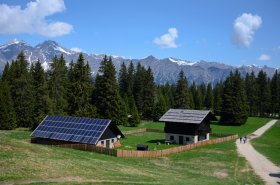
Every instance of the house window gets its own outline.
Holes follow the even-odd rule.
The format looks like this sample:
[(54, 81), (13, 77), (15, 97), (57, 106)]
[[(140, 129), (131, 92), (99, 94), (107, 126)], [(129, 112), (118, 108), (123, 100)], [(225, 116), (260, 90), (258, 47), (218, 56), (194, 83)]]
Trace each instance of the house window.
[(186, 137), (186, 141), (190, 141), (190, 138), (188, 137)]
[(174, 136), (170, 136), (170, 140), (174, 140)]
[(104, 145), (104, 141), (101, 141), (101, 145)]
[(114, 143), (114, 139), (111, 139), (111, 142)]

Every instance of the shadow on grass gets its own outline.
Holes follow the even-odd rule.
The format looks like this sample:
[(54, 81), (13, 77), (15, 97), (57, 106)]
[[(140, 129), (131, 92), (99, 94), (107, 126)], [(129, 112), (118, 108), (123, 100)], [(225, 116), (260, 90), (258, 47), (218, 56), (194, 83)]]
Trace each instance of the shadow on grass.
[(146, 142), (151, 143), (155, 143), (153, 144), (160, 143), (162, 144), (166, 141), (164, 139), (158, 139), (154, 140), (150, 140)]

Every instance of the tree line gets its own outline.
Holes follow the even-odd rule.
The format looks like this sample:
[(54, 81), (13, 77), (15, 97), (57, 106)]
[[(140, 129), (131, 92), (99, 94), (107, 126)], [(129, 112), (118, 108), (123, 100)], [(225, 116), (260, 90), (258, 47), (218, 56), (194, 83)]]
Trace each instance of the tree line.
[(230, 74), (224, 82), (217, 83), (213, 88), (210, 82), (207, 86), (204, 83), (197, 85), (194, 82), (190, 85), (185, 75), (181, 70), (176, 84), (155, 85), (153, 73), (150, 67), (146, 68), (139, 63), (135, 66), (131, 61), (127, 67), (123, 62), (120, 68), (118, 75), (111, 58), (106, 56), (102, 60), (96, 77), (92, 79), (91, 69), (89, 65), (85, 60), (81, 53), (76, 61), (71, 61), (67, 67), (64, 55), (54, 57), (50, 64), (50, 69), (44, 71), (39, 60), (29, 65), (23, 53), (20, 53), (15, 61), (6, 64), (1, 77), (0, 86), (0, 129), (12, 129), (18, 127), (27, 127), (34, 129), (43, 120), (46, 115), (63, 115), (109, 119), (119, 125), (132, 126), (137, 126), (141, 119), (157, 121), (169, 108), (194, 109), (206, 109), (211, 110), (217, 115), (221, 115), (221, 123), (228, 124), (244, 124), (248, 116), (279, 116), (280, 108), (280, 74), (276, 71), (272, 78), (268, 78), (265, 72), (261, 71), (256, 75), (252, 72), (243, 79), (238, 71), (232, 72)]

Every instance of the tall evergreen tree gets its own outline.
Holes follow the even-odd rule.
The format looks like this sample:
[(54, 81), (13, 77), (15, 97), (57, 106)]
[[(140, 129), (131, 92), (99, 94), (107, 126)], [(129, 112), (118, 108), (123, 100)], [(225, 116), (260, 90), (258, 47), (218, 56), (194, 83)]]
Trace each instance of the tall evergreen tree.
[(222, 105), (223, 89), (223, 85), (220, 81), (219, 83), (217, 83), (214, 89), (214, 93), (213, 91), (214, 97), (214, 102), (213, 106), (214, 108), (214, 112), (216, 115), (220, 115), (222, 109)]
[(194, 86), (195, 90), (194, 91), (194, 95), (195, 109), (197, 110), (201, 110), (203, 106), (202, 99), (202, 97), (200, 89), (196, 89)]
[(280, 98), (280, 93), (279, 95), (280, 89), (280, 79), (278, 71), (276, 70), (272, 78), (271, 83), (271, 101), (270, 105), (272, 114), (275, 116), (280, 112), (279, 106)]
[(205, 97), (204, 104), (207, 109), (213, 109), (213, 94), (212, 87), (211, 83), (208, 83)]
[(138, 63), (134, 77), (133, 90), (133, 94), (137, 108), (141, 116), (140, 117), (142, 116), (143, 110), (143, 91), (145, 84), (144, 85), (145, 72), (145, 68), (139, 63)]
[(247, 72), (245, 79), (245, 87), (247, 99), (248, 105), (248, 111), (250, 116), (257, 116), (258, 104), (257, 106), (258, 100), (258, 91), (257, 87), (256, 78), (254, 72), (251, 72), (249, 75)]
[(35, 63), (35, 65), (31, 67), (31, 72), (33, 80), (34, 92), (34, 97), (33, 97), (35, 101), (34, 110), (34, 124), (32, 125), (32, 129), (35, 129), (45, 116), (49, 114), (52, 114), (52, 103), (50, 98), (47, 84), (46, 75), (43, 69), (39, 60)]
[(133, 96), (133, 91), (134, 79), (135, 71), (134, 66), (132, 62), (133, 61), (131, 61), (128, 67), (127, 74), (127, 95), (128, 97)]
[(31, 127), (33, 124), (34, 118), (33, 120), (34, 110), (34, 91), (32, 83), (32, 79), (31, 74), (29, 70), (29, 65), (22, 51), (17, 57), (17, 60), (13, 63), (11, 65), (9, 74), (13, 103), (14, 103), (14, 107), (16, 114), (16, 121), (18, 127)]
[(190, 103), (188, 89), (188, 84), (187, 80), (183, 71), (181, 70), (179, 74), (179, 78), (176, 85), (176, 89), (174, 97), (174, 108), (182, 109), (186, 109), (190, 108)]
[(153, 110), (155, 99), (155, 88), (154, 79), (152, 71), (150, 67), (149, 66), (147, 70), (144, 70), (144, 81), (145, 86), (143, 86), (142, 95), (143, 106), (142, 108), (143, 114), (143, 118), (145, 119), (149, 119), (149, 120), (153, 119)]
[(119, 72), (119, 76), (118, 80), (120, 92), (121, 97), (123, 97), (127, 95), (129, 86), (128, 85), (128, 74), (126, 66), (124, 63), (124, 61), (121, 65), (120, 71)]
[(13, 105), (12, 97), (10, 91), (11, 91), (8, 83), (6, 80), (2, 80), (0, 83), (0, 130), (10, 130), (15, 128), (16, 126), (16, 116)]
[(153, 121), (158, 121), (162, 115), (166, 112), (168, 108), (166, 104), (166, 102), (164, 98), (164, 97), (160, 91), (158, 92), (157, 101), (154, 106), (153, 115)]
[(60, 58), (54, 57), (51, 64), (50, 63), (49, 79), (49, 83), (50, 99), (51, 97), (53, 107), (52, 108), (54, 114), (57, 115), (67, 115), (68, 104), (67, 99), (67, 91), (69, 83), (68, 78), (68, 71), (64, 57), (61, 54)]
[(127, 122), (127, 113), (123, 112), (124, 103), (121, 98), (118, 91), (118, 87), (116, 79), (116, 73), (115, 68), (112, 62), (111, 57), (108, 60), (106, 55), (102, 61), (101, 60), (99, 71), (99, 76), (98, 74), (96, 78), (95, 89), (95, 101), (97, 109), (97, 114), (102, 118), (110, 119), (117, 124), (123, 124)]
[(237, 125), (244, 124), (246, 121), (248, 116), (247, 115), (247, 109), (246, 96), (244, 87), (244, 83), (241, 77), (240, 78), (240, 73), (236, 70), (234, 74), (231, 72), (229, 78), (228, 76), (225, 82), (224, 81), (223, 100), (222, 109), (220, 122), (223, 124), (228, 125)]
[(82, 54), (79, 54), (79, 55), (78, 59), (76, 63), (70, 65), (69, 76), (70, 76), (69, 81), (70, 81), (68, 95), (68, 111), (70, 115), (81, 116), (94, 117), (95, 115), (95, 107), (91, 104), (91, 100), (93, 88), (93, 83), (91, 77), (91, 70), (88, 64), (84, 62), (84, 58)]
[(133, 97), (131, 96), (128, 101), (129, 101), (129, 113), (130, 115), (128, 119), (128, 126), (132, 126), (133, 127), (137, 126), (140, 122), (140, 118), (135, 102)]
[(270, 99), (269, 88), (267, 76), (265, 72), (261, 70), (258, 75), (257, 80), (257, 84), (258, 88), (257, 93), (258, 91), (258, 111), (261, 117), (262, 116), (266, 116), (269, 111), (270, 107)]

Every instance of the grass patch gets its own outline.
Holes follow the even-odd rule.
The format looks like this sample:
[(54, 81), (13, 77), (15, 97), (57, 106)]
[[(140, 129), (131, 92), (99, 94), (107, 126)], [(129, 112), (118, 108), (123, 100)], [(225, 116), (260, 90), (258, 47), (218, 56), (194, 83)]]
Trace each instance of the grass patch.
[(244, 136), (249, 134), (253, 132), (259, 128), (264, 125), (272, 119), (268, 118), (263, 118), (253, 117), (249, 117), (246, 123), (246, 124), (238, 126), (228, 126), (220, 125), (218, 121), (214, 122), (211, 123), (212, 132), (215, 133), (233, 134), (237, 134), (240, 136)]
[(280, 166), (280, 156), (279, 158), (280, 150), (280, 122), (279, 120), (276, 124), (267, 131), (260, 137), (252, 140), (251, 142), (256, 150), (263, 154), (275, 164), (279, 166)]
[(164, 124), (163, 122), (159, 122), (145, 121), (141, 121), (141, 122), (137, 127), (133, 127), (121, 126), (123, 125), (118, 126), (121, 131), (135, 130), (138, 129), (145, 128), (149, 128), (163, 130), (164, 128)]
[[(180, 146), (178, 145), (173, 144), (171, 145), (167, 145), (163, 142), (165, 141), (164, 137), (165, 137), (164, 133), (146, 132), (143, 133), (133, 134), (126, 135), (124, 139), (121, 140), (121, 145), (120, 149), (135, 150), (136, 150), (136, 145), (139, 144), (147, 144), (149, 148), (148, 147), (149, 151), (156, 150), (160, 150), (169, 148), (177, 146)], [(159, 145), (157, 144), (160, 143)]]
[[(44, 179), (65, 177), (79, 177), (86, 180), (110, 180), (119, 182), (104, 182), (99, 184), (124, 184), (128, 182), (128, 184), (142, 183), (169, 184), (195, 184), (218, 185), (226, 184), (230, 185), (243, 184), (264, 184), (258, 176), (251, 169), (245, 159), (237, 154), (234, 141), (232, 141), (196, 148), (190, 151), (179, 153), (164, 157), (148, 159), (149, 158), (120, 158), (94, 153), (64, 148), (54, 147), (29, 143), (30, 136), (30, 132), (26, 131), (1, 131), (0, 136), (0, 185), (10, 180), (18, 180), (20, 185), (20, 180), (37, 179), (41, 179), (44, 184), (93, 184), (89, 182), (49, 182), (43, 181)], [(213, 131), (218, 132), (228, 131), (232, 134), (232, 130), (239, 130), (239, 133), (249, 133), (261, 126), (261, 119), (250, 122), (251, 117), (248, 121), (250, 126), (244, 125), (237, 128), (228, 129), (225, 127), (217, 125), (213, 125)], [(143, 122), (143, 128), (145, 124), (149, 128), (159, 128), (162, 124)], [(146, 142), (150, 141), (154, 136), (144, 135)], [(143, 137), (133, 136), (135, 141), (140, 142)], [(42, 184), (41, 182), (36, 182), (32, 184)], [(161, 135), (158, 135), (156, 139), (160, 139)], [(249, 131), (241, 131), (244, 129), (249, 129)]]

